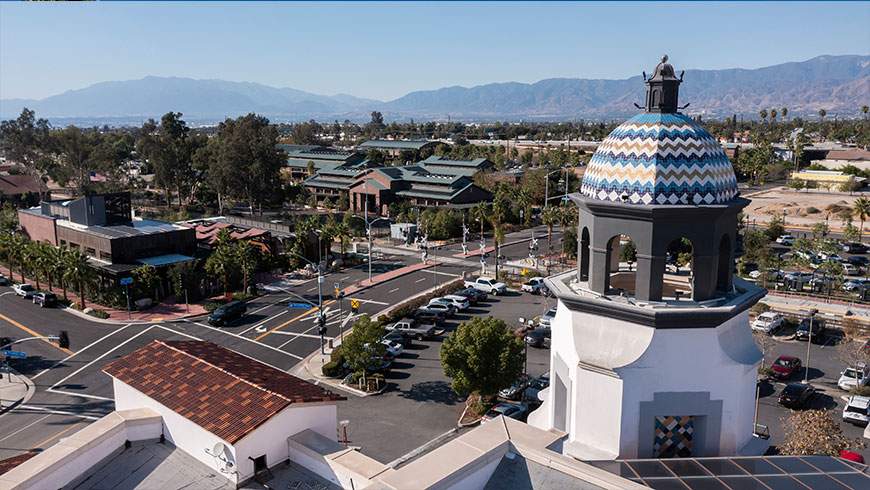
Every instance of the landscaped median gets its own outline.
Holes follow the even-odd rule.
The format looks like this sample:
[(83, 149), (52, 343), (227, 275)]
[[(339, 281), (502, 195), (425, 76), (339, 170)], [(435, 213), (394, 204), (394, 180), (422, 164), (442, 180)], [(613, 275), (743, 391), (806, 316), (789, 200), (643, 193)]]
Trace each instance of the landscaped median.
[[(344, 366), (348, 361), (341, 348), (343, 343), (339, 342), (322, 354), (317, 350), (301, 363), (304, 373), (327, 385), (344, 390), (358, 396), (365, 396), (382, 393), (387, 385), (382, 374), (376, 373), (364, 376), (364, 384), (359, 383), (363, 376), (353, 373), (347, 374)], [(366, 323), (366, 337), (372, 337), (368, 343), (372, 344), (376, 343), (379, 333), (383, 333), (383, 325), (396, 321), (429, 302), (432, 298), (445, 295), (463, 287), (463, 282), (461, 278), (457, 278), (448, 282), (421, 292), (383, 310), (373, 315), (373, 320)], [(350, 330), (346, 330), (343, 337), (345, 344), (352, 345), (356, 343), (352, 337), (355, 333), (351, 324)]]

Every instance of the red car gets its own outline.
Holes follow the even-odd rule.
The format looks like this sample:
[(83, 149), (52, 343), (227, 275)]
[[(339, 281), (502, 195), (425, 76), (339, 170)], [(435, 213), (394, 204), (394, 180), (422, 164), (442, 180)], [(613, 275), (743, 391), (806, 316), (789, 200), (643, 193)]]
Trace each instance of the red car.
[(783, 355), (778, 357), (771, 366), (772, 376), (773, 377), (780, 380), (784, 380), (789, 378), (797, 371), (801, 368), (801, 360), (795, 357)]

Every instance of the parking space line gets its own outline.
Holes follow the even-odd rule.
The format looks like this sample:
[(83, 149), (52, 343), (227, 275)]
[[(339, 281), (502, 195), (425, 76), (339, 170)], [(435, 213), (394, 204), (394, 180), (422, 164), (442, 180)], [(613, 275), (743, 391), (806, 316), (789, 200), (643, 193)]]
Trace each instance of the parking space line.
[(418, 279), (420, 280), (415, 281), (415, 283), (419, 283), (425, 281), (426, 281), (429, 279), (424, 277), (425, 278)]
[(49, 371), (59, 365), (66, 362), (77, 355), (78, 355), (87, 350), (91, 347), (97, 344), (134, 324), (130, 323), (102, 337), (60, 361), (56, 362), (55, 364), (32, 377), (31, 379), (36, 379), (45, 373)]
[(90, 395), (88, 394), (71, 392), (49, 388), (45, 391), (47, 392), (69, 396), (79, 397), (97, 400), (104, 401), (114, 401), (114, 398), (103, 397), (95, 395)]
[[(321, 339), (322, 336), (311, 334), (298, 333), (294, 334), (289, 334), (295, 337), (285, 342), (278, 346), (278, 348), (282, 348), (299, 337), (317, 339)], [(322, 339), (326, 341), (335, 339), (332, 337), (324, 336)]]
[[(26, 332), (35, 337), (45, 337), (46, 335), (40, 333), (35, 331), (16, 321), (0, 313), (0, 318), (6, 321), (16, 327)], [(52, 342), (46, 339), (40, 339), (56, 348), (70, 355), (75, 353), (69, 349), (61, 347), (52, 343)]]
[(453, 277), (461, 277), (461, 276), (444, 272), (432, 270), (430, 269), (424, 269), (423, 272), (439, 275), (441, 275)]
[(399, 290), (401, 288), (397, 287), (395, 288), (394, 288), (390, 290), (389, 290), (387, 294), (390, 294)]
[(60, 415), (71, 416), (88, 420), (95, 421), (101, 418), (92, 416), (78, 414), (73, 412), (51, 409), (48, 408), (30, 405), (21, 405), (18, 407), (30, 410), (37, 410), (45, 412), (56, 415)]

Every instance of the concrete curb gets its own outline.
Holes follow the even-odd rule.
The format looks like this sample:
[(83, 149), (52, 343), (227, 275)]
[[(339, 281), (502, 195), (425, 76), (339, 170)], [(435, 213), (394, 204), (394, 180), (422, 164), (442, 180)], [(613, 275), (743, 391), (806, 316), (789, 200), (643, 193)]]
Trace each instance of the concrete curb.
[(23, 396), (16, 400), (3, 400), (0, 404), (0, 414), (3, 414), (14, 409), (20, 405), (27, 403), (34, 395), (36, 390), (33, 382), (27, 377), (10, 369), (7, 373), (8, 376), (14, 376), (27, 387)]
[(342, 291), (346, 296), (364, 291), (368, 289), (418, 271), (428, 269), (443, 264), (440, 262), (433, 260), (426, 264), (422, 267), (418, 267), (411, 270), (408, 270), (400, 274), (385, 280), (365, 285), (351, 285), (343, 289)]

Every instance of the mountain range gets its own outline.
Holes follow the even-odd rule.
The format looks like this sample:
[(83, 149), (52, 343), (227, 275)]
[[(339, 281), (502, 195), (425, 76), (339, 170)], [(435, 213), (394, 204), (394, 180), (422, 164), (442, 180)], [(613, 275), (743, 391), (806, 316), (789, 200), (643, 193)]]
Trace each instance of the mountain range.
[[(39, 116), (58, 121), (80, 121), (135, 124), (149, 117), (157, 118), (167, 111), (181, 111), (187, 120), (206, 124), (250, 112), (257, 112), (277, 121), (350, 119), (364, 122), (372, 110), (382, 111), (387, 120), (428, 119), (481, 120), (537, 120), (610, 119), (621, 118), (637, 112), (633, 104), (644, 101), (643, 79), (639, 76), (619, 80), (554, 78), (531, 83), (494, 83), (470, 87), (453, 86), (435, 90), (415, 91), (391, 101), (380, 101), (343, 94), (326, 96), (289, 88), (278, 88), (256, 83), (151, 76), (138, 80), (104, 82), (41, 99), (0, 99), (0, 118), (15, 117), (24, 106), (34, 109)], [(801, 62), (791, 62), (755, 69), (686, 70), (681, 90), (681, 103), (691, 103), (686, 113), (717, 117), (735, 114), (747, 117), (757, 117), (759, 109), (788, 107), (790, 115), (814, 115), (823, 107), (830, 115), (857, 116), (861, 106), (870, 103), (870, 55), (825, 55)]]

